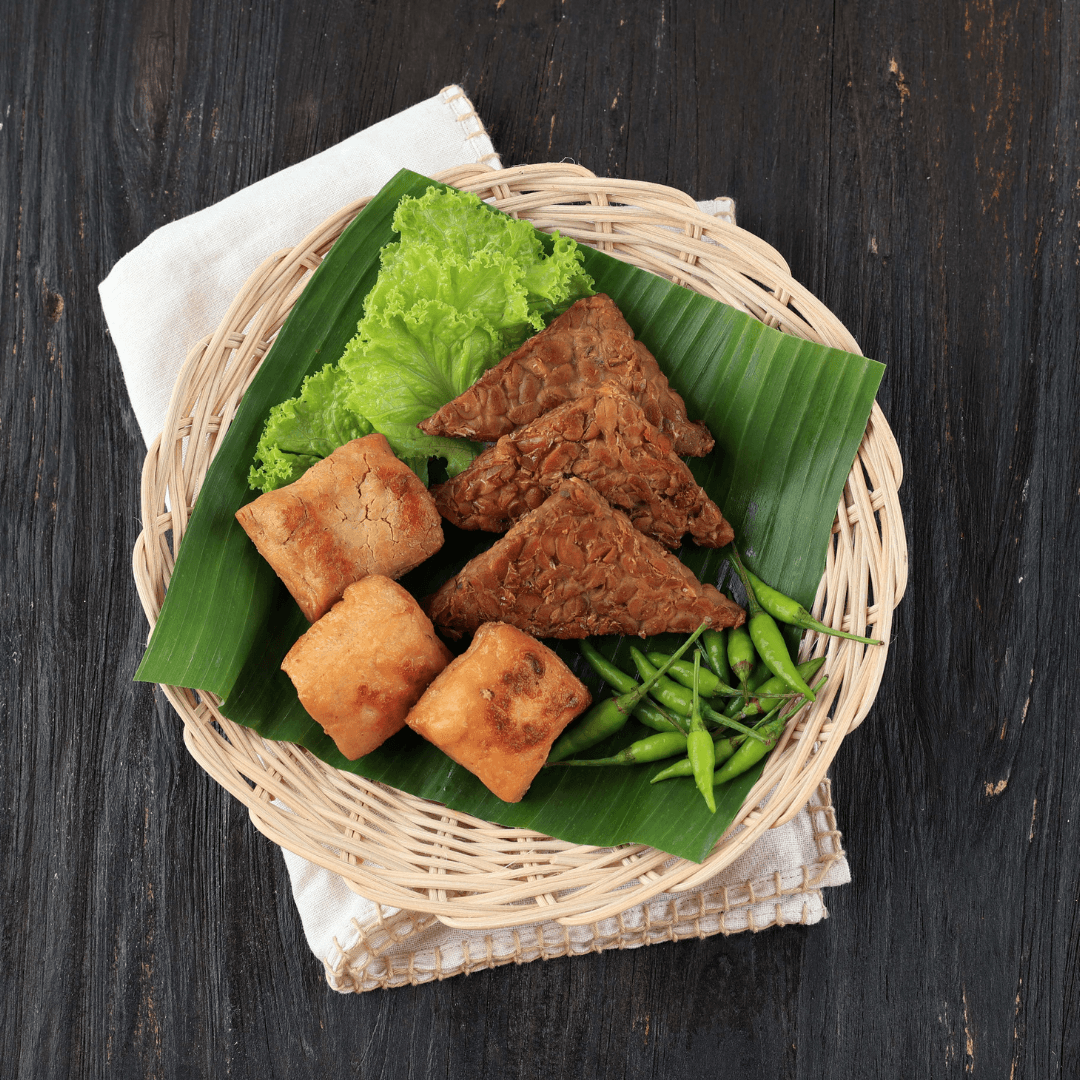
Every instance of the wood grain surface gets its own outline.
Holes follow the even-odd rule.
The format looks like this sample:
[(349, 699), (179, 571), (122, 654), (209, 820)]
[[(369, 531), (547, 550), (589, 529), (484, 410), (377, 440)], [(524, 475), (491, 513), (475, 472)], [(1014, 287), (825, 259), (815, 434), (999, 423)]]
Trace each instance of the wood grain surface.
[[(155, 0), (0, 0), (0, 741), (1, 1075), (15, 1077), (678, 1077), (1074, 1077), (1080, 1074), (1080, 729), (1075, 715), (1079, 578), (1080, 9), (1070, 0), (760, 4), (646, 0), (328, 3)], [(152, 229), (203, 207), (455, 82), (466, 85), (507, 164), (571, 158), (598, 172), (675, 185), (700, 198), (734, 195), (741, 224), (770, 242), (888, 370), (879, 398), (902, 447), (912, 582), (895, 624), (889, 670), (872, 714), (836, 759), (833, 788), (855, 882), (826, 895), (832, 917), (821, 925), (511, 967), (433, 985), (345, 997), (330, 992), (304, 941), (280, 854), (184, 753), (177, 717), (152, 689), (130, 681), (147, 633), (129, 572), (143, 447), (97, 299), (97, 281)]]

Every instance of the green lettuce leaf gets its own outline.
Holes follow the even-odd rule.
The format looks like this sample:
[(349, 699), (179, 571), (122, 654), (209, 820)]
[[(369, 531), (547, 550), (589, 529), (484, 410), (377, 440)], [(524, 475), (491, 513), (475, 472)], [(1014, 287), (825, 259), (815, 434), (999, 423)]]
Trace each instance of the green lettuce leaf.
[(267, 491), (292, 483), (311, 466), (345, 443), (372, 432), (374, 427), (349, 403), (353, 385), (344, 371), (335, 365), (327, 364), (322, 370), (306, 378), (299, 396), (281, 403), (272, 408), (256, 450), (255, 463), (249, 473), (249, 486)]
[(363, 337), (368, 320), (387, 311), (406, 311), (422, 300), (436, 300), (452, 308), (477, 314), (507, 342), (522, 339), (543, 326), (544, 322), (530, 311), (524, 269), (515, 261), (497, 252), (481, 251), (466, 262), (453, 255), (445, 255), (429, 244), (392, 245), (398, 250), (391, 252), (384, 249), (382, 267), (377, 281), (365, 304), (366, 314), (358, 329)]
[(426, 483), (426, 458), (445, 457), (449, 476), (462, 471), (480, 451), (480, 445), (466, 440), (439, 438), (425, 435), (415, 425), (469, 387), (503, 354), (501, 338), (480, 315), (472, 312), (463, 313), (438, 300), (422, 300), (406, 311), (388, 311), (364, 318), (363, 333), (348, 344), (340, 365), (353, 381), (352, 407), (368, 416), (375, 429), (385, 434), (394, 452), (413, 467)]
[(479, 251), (497, 252), (525, 266), (540, 262), (544, 253), (542, 243), (536, 231), (529, 222), (512, 218), (486, 205), (474, 194), (432, 186), (419, 198), (407, 197), (402, 200), (394, 215), (393, 228), (400, 233), (402, 245), (419, 242), (431, 246), (445, 255), (454, 255), (463, 260), (469, 260)]
[[(380, 249), (380, 273), (364, 304), (364, 315), (337, 368), (324, 368), (317, 388), (306, 383), (301, 398), (276, 406), (267, 421), (249, 477), (251, 487), (269, 490), (297, 479), (306, 468), (347, 441), (373, 429), (385, 434), (395, 453), (427, 483), (429, 457), (444, 458), (451, 477), (466, 467), (481, 450), (476, 442), (428, 437), (415, 426), (469, 386), (487, 370), (577, 299), (592, 293), (592, 278), (584, 268), (583, 255), (572, 238), (541, 236), (528, 222), (516, 220), (487, 206), (474, 194), (431, 186), (421, 197), (405, 196), (394, 211), (393, 225), (402, 238)], [(331, 410), (325, 421), (316, 416), (319, 407)]]
[(535, 320), (539, 317), (540, 326), (534, 321), (533, 325), (539, 329), (579, 299), (593, 293), (594, 281), (583, 266), (583, 252), (571, 238), (561, 236), (556, 231), (553, 235), (552, 251), (545, 260), (532, 263), (525, 268), (525, 286), (528, 292), (528, 307)]

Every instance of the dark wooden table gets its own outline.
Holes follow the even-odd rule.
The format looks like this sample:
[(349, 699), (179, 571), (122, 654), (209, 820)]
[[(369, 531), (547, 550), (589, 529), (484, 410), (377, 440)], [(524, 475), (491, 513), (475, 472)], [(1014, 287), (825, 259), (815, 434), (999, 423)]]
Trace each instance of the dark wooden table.
[[(1074, 1077), (1080, 1074), (1080, 783), (1076, 783), (1080, 512), (1080, 310), (1080, 8), (1073, 2), (756, 3), (622, 0), (336, 3), (2, 0), (0, 60), (0, 657), (1, 1075), (14, 1077), (265, 1076), (452, 1077)], [(831, 917), (821, 925), (500, 969), (435, 985), (343, 997), (330, 992), (304, 941), (280, 854), (184, 753), (178, 719), (153, 689), (130, 681), (147, 632), (130, 574), (143, 446), (97, 300), (96, 282), (144, 236), (455, 82), (465, 83), (507, 164), (571, 158), (599, 172), (737, 198), (741, 224), (770, 242), (888, 370), (879, 397), (906, 459), (902, 500), (911, 552), (911, 585), (896, 620), (888, 671), (872, 714), (837, 757), (833, 786), (855, 883), (827, 894)]]

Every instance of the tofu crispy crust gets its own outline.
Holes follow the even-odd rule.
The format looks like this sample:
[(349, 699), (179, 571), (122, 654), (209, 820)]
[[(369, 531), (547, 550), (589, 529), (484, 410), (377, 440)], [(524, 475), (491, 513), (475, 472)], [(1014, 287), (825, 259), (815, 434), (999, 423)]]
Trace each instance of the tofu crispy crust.
[(683, 399), (672, 389), (649, 350), (635, 336), (616, 305), (604, 294), (580, 299), (546, 328), (484, 374), (478, 382), (419, 425), (426, 434), (462, 437), (491, 442), (535, 420), (538, 416), (609, 381), (616, 381), (642, 407), (649, 421), (670, 436), (677, 455), (704, 456), (715, 443), (704, 424), (690, 422)]
[(393, 454), (383, 434), (372, 434), (346, 443), (292, 484), (264, 494), (236, 512), (237, 519), (292, 594), (309, 622), (315, 622), (342, 596), (347, 586), (370, 573), (397, 579), (440, 549), (444, 541), (441, 520), (432, 497), (414, 472)]
[(399, 584), (382, 575), (369, 575), (346, 588), (344, 598), (306, 632), (294, 645), (280, 666), (291, 679), (306, 710), (334, 740), (341, 753), (351, 761), (367, 754), (404, 726), (407, 713), (434, 678), (453, 657), (414, 598)]
[(408, 715), (407, 724), (473, 773), (498, 797), (507, 802), (519, 802), (546, 760), (551, 745), (568, 723), (591, 703), (590, 693), (555, 653), (525, 633), (503, 623), (492, 622), (480, 627), (466, 653), (452, 661), (430, 686)]
[(564, 478), (573, 475), (590, 483), (611, 505), (624, 511), (638, 530), (675, 550), (687, 531), (700, 546), (721, 547), (733, 541), (733, 530), (682, 460), (673, 453), (671, 440), (646, 418), (644, 411), (616, 383), (608, 383), (574, 401), (556, 407), (517, 431), (503, 436), (459, 475), (430, 489), (440, 513), (458, 527), (502, 533), (521, 516), (539, 506)]
[(574, 638), (610, 634), (647, 636), (666, 631), (691, 632), (707, 618), (715, 629), (743, 624), (746, 613), (711, 585), (701, 584), (685, 565), (653, 540), (634, 529), (626, 515), (612, 508), (589, 484), (574, 478), (564, 480), (541, 506), (522, 517), (503, 538), (468, 564), (424, 603), (434, 623), (452, 638), (474, 631), (485, 622), (501, 620), (539, 637)]

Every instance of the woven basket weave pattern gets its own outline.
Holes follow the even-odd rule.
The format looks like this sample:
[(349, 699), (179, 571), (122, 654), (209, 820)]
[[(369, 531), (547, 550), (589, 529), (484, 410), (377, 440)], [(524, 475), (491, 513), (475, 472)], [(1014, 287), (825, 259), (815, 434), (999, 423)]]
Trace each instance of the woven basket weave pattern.
[[(710, 878), (748, 849), (763, 832), (794, 817), (819, 785), (844, 736), (862, 721), (873, 702), (884, 668), (888, 647), (868, 648), (842, 639), (805, 635), (800, 659), (826, 652), (829, 684), (816, 703), (793, 719), (737, 819), (704, 863), (698, 865), (637, 844), (610, 849), (570, 844), (528, 830), (504, 828), (337, 770), (292, 744), (270, 742), (221, 716), (214, 695), (168, 686), (162, 688), (184, 721), (186, 747), (205, 770), (248, 807), (253, 823), (273, 841), (341, 875), (359, 893), (383, 904), (433, 915), (455, 927), (521, 926), (541, 919), (581, 925), (614, 915), (659, 893), (686, 890)], [(748, 233), (702, 214), (688, 195), (658, 185), (597, 178), (580, 167), (558, 163), (494, 171), (476, 165), (438, 175), (438, 179), (491, 200), (499, 207), (745, 311), (787, 333), (857, 353), (858, 345), (834, 315), (791, 278), (787, 265), (768, 245)], [(369, 200), (346, 206), (295, 247), (267, 257), (234, 300), (216, 331), (190, 351), (178, 378), (162, 431), (145, 460), (141, 491), (143, 530), (134, 550), (134, 577), (151, 626), (155, 624), (198, 489), (241, 398), (302, 288), (340, 233)], [(903, 467), (891, 432), (876, 402), (840, 503), (814, 610), (829, 625), (858, 632), (869, 623), (888, 642), (893, 610), (906, 588), (906, 543), (897, 495)]]

